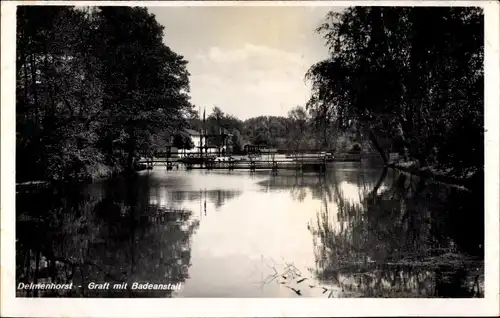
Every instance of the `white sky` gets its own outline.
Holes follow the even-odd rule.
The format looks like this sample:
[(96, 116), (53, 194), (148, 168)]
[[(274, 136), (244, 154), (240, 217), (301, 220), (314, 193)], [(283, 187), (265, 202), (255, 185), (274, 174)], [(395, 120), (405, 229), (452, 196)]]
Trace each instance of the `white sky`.
[(289, 110), (297, 105), (304, 105), (311, 92), (304, 81), (304, 76), (311, 65), (325, 58), (328, 54), (323, 39), (313, 31), (324, 21), (326, 13), (333, 8), (322, 7), (148, 7), (149, 11), (155, 15), (159, 23), (165, 26), (165, 43), (174, 51), (184, 56), (187, 61), (190, 74), (192, 102), (196, 105), (196, 109), (206, 107), (207, 116), (215, 105), (220, 107), (225, 113), (232, 114), (242, 119), (262, 115), (286, 115)]

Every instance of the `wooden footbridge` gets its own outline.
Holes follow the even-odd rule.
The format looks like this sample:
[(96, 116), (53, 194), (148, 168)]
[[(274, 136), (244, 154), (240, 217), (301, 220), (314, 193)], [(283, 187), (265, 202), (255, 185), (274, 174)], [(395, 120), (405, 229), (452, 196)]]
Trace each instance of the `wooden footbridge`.
[(166, 160), (166, 158), (158, 158), (156, 159), (152, 159), (142, 160), (137, 163), (146, 165), (146, 169), (151, 169), (155, 166), (161, 165), (166, 167), (167, 170), (171, 170), (175, 167), (178, 168), (182, 165), (188, 170), (195, 169), (218, 170), (248, 170), (252, 171), (259, 170), (292, 170), (315, 171), (326, 171), (326, 160), (322, 159), (318, 159), (314, 160), (310, 159), (306, 160), (248, 160), (242, 161), (238, 160), (226, 161), (207, 160), (201, 163), (188, 162), (182, 163), (177, 160)]
[(154, 158), (141, 158), (139, 161), (135, 162), (139, 165), (144, 165), (147, 169), (151, 169), (155, 166), (161, 165), (162, 166), (166, 166), (164, 167), (168, 170), (172, 170), (174, 166), (175, 167), (178, 167), (179, 163), (179, 159), (177, 158), (158, 158), (152, 157)]
[(219, 170), (248, 170), (252, 171), (259, 170), (271, 170), (275, 171), (280, 170), (322, 171), (326, 171), (327, 159), (324, 155), (309, 155), (305, 157), (298, 156), (282, 159), (276, 159), (274, 155), (256, 157), (252, 156), (244, 158), (237, 159), (230, 157), (223, 160), (207, 156), (193, 157), (187, 158), (155, 157), (143, 158), (136, 163), (144, 165), (146, 169), (153, 169), (154, 166), (160, 165), (165, 166), (167, 170), (171, 170), (175, 167), (178, 168), (182, 166), (189, 170), (194, 169)]
[(185, 168), (190, 169), (224, 170), (248, 170), (252, 171), (259, 170), (271, 170), (275, 171), (280, 170), (291, 170), (314, 171), (326, 171), (326, 160), (306, 160), (302, 161), (294, 160), (260, 160), (238, 161), (234, 161), (228, 161), (224, 162), (218, 161), (208, 161), (202, 165), (193, 165), (187, 164)]

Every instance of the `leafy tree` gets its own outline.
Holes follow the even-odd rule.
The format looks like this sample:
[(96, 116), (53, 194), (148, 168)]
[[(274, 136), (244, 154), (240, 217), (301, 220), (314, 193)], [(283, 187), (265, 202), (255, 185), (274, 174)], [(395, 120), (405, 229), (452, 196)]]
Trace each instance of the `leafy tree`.
[(242, 153), (244, 145), (244, 142), (243, 137), (238, 129), (234, 129), (232, 132), (231, 143), (232, 148), (234, 153), (237, 154)]
[(307, 113), (305, 107), (298, 106), (288, 112), (288, 116), (294, 128), (292, 131), (292, 135), (295, 142), (295, 150), (306, 148), (307, 143), (306, 141), (309, 128), (309, 117)]
[(214, 107), (212, 113), (209, 117), (214, 119), (219, 127), (224, 127), (225, 125), (225, 115), (221, 109), (219, 107), (215, 106)]
[[(417, 160), (423, 165), (438, 164), (442, 167), (451, 166), (460, 174), (471, 168), (479, 172), (482, 168), (482, 152), (483, 66), (483, 16), (480, 8), (371, 7), (352, 7), (340, 13), (329, 13), (318, 31), (323, 34), (330, 53), (329, 58), (312, 66), (305, 77), (313, 84), (313, 94), (307, 106), (322, 118), (333, 117), (339, 127), (344, 127), (348, 119), (356, 119), (384, 160), (388, 160), (386, 153), (395, 140), (406, 149), (412, 159)], [(459, 133), (469, 135), (467, 147), (450, 144), (450, 140), (456, 140)]]
[(112, 153), (115, 146), (126, 154), (126, 165), (131, 168), (138, 144), (148, 142), (139, 138), (139, 132), (145, 130), (154, 133), (165, 127), (175, 128), (183, 124), (182, 120), (192, 107), (187, 94), (189, 90), (189, 83), (185, 60), (162, 43), (163, 28), (146, 9), (135, 7), (101, 7), (99, 13), (99, 17), (101, 21), (100, 31), (105, 33), (103, 44), (100, 51), (100, 57), (105, 66), (102, 76), (107, 79), (106, 91), (105, 108), (113, 112), (113, 119), (108, 123), (105, 146), (108, 153)]
[(94, 78), (99, 69), (100, 65), (92, 55), (92, 22), (85, 11), (78, 11), (67, 7), (19, 6), (17, 14), (17, 51), (18, 49), (16, 104), (17, 130), (17, 163), (24, 168), (18, 170), (18, 176), (21, 180), (29, 178), (52, 179), (79, 177), (83, 167), (94, 164), (101, 159), (95, 144), (100, 123), (103, 84)]
[(179, 149), (189, 150), (193, 148), (194, 144), (190, 137), (187, 134), (183, 133), (178, 133), (174, 135), (173, 142), (173, 146)]
[(18, 179), (79, 179), (93, 176), (88, 172), (91, 167), (106, 165), (118, 170), (122, 167), (131, 168), (138, 153), (148, 153), (155, 147), (154, 136), (165, 132), (170, 133), (186, 125), (186, 119), (192, 117), (192, 106), (189, 102), (189, 79), (185, 60), (162, 43), (163, 28), (145, 8), (111, 7), (76, 8), (65, 6), (19, 6), (17, 17), (17, 79), (16, 102), (17, 132), (17, 164), (26, 168), (18, 170)]

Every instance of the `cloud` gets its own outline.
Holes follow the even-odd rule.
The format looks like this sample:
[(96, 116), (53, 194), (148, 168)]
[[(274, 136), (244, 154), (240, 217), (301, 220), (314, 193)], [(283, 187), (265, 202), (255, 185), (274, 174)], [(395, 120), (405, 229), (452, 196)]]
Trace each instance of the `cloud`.
[(241, 6), (167, 7), (155, 6), (148, 9), (156, 15), (158, 20), (165, 28), (164, 42), (176, 52), (183, 55), (189, 63), (188, 68), (190, 73), (192, 102), (199, 106), (206, 106), (207, 110), (216, 105), (220, 106), (224, 111), (245, 118), (262, 114), (271, 115), (286, 115), (287, 111), (298, 104), (304, 104), (310, 91), (304, 84), (304, 75), (310, 66), (329, 55), (323, 38), (313, 31), (324, 21), (326, 13), (332, 10), (339, 12), (341, 8), (305, 6)]
[(285, 115), (289, 109), (299, 104), (304, 104), (310, 92), (304, 82), (304, 75), (310, 64), (302, 58), (301, 54), (247, 43), (239, 47), (224, 49), (214, 46), (203, 52), (196, 54), (191, 66), (198, 71), (191, 78), (191, 90), (193, 97), (193, 102), (199, 106), (205, 106), (209, 109), (214, 105), (220, 106), (224, 111), (243, 118), (261, 115)]
[(224, 50), (216, 46), (209, 49), (206, 56), (200, 55), (199, 56), (215, 63), (231, 63), (253, 60), (257, 60), (264, 62), (283, 60), (293, 63), (300, 63), (300, 57), (298, 54), (263, 46), (246, 43), (245, 45), (239, 48)]

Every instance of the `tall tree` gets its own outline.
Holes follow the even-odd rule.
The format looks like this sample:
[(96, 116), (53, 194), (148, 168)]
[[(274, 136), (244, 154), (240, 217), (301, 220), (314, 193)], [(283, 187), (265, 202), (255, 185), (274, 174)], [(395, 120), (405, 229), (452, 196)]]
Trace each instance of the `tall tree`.
[(181, 120), (192, 108), (189, 102), (189, 83), (185, 60), (162, 43), (163, 28), (145, 8), (133, 7), (101, 7), (99, 12), (100, 26), (99, 31), (103, 33), (99, 56), (105, 66), (101, 75), (106, 81), (104, 107), (113, 114), (107, 124), (103, 145), (108, 153), (114, 156), (115, 149), (125, 154), (127, 167), (131, 168), (139, 143), (147, 143), (148, 140), (141, 139), (141, 131), (155, 132), (166, 127), (172, 130), (183, 124)]
[(100, 165), (105, 165), (117, 168), (124, 166), (131, 168), (138, 152), (147, 152), (152, 148), (155, 134), (169, 133), (186, 124), (186, 118), (192, 115), (192, 106), (189, 102), (189, 79), (185, 60), (162, 43), (164, 29), (145, 8), (119, 7), (74, 8), (67, 6), (19, 6), (17, 14), (17, 90), (16, 94), (17, 136), (17, 163), (25, 169), (18, 169), (18, 178), (64, 179), (88, 177), (91, 170)]
[(288, 116), (294, 128), (292, 132), (293, 137), (295, 141), (295, 150), (301, 149), (302, 151), (306, 145), (304, 142), (307, 138), (308, 131), (309, 125), (309, 117), (307, 112), (305, 108), (301, 106), (298, 106), (289, 111)]
[(100, 113), (102, 90), (102, 83), (94, 78), (101, 64), (92, 56), (91, 34), (92, 20), (88, 19), (88, 12), (67, 7), (19, 6), (17, 14), (18, 31), (17, 93), (16, 110), (17, 120), (17, 162), (24, 169), (19, 169), (19, 178), (64, 178), (74, 174), (85, 165), (91, 164), (100, 158), (94, 144), (97, 138), (96, 130), (99, 126), (98, 118)]
[[(469, 168), (482, 170), (482, 117), (483, 99), (480, 92), (483, 86), (483, 21), (482, 10), (475, 8), (367, 7), (353, 7), (339, 13), (329, 13), (324, 24), (317, 30), (324, 35), (331, 57), (312, 66), (305, 77), (313, 83), (313, 93), (307, 107), (319, 114), (330, 113), (342, 127), (346, 118), (354, 118), (359, 121), (384, 160), (388, 160), (386, 154), (395, 140), (405, 148), (409, 156), (423, 165), (432, 165), (438, 157), (440, 166), (451, 166), (462, 173)], [(473, 152), (466, 153), (451, 141), (456, 139), (457, 134), (468, 134), (477, 146), (467, 145)]]

